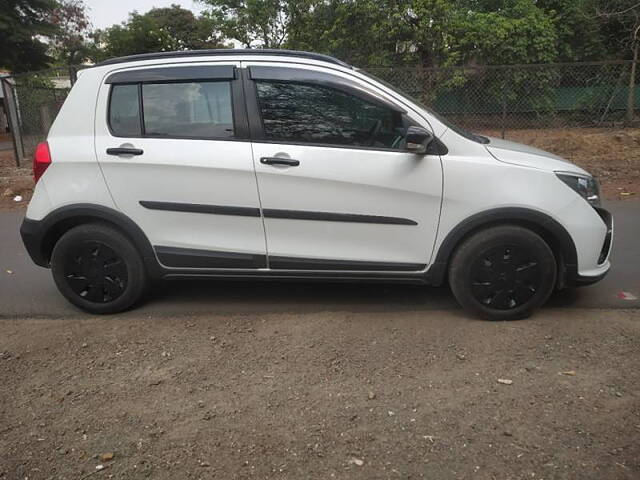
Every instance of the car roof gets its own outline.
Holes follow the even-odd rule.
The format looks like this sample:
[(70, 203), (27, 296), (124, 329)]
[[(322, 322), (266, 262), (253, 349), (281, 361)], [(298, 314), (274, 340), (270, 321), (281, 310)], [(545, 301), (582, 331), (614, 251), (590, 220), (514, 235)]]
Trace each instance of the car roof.
[(204, 49), (200, 50), (192, 50), (165, 52), (146, 53), (114, 58), (100, 62), (95, 66), (100, 66), (139, 61), (172, 58), (176, 58), (206, 56), (259, 56), (263, 55), (268, 56), (277, 56), (303, 58), (311, 59), (339, 65), (343, 67), (352, 68), (352, 66), (338, 59), (327, 55), (309, 52), (281, 49)]

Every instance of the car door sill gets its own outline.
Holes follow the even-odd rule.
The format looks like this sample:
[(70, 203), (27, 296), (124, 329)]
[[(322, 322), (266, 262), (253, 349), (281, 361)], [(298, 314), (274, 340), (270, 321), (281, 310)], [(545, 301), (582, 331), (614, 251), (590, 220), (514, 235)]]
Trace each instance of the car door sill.
[(205, 270), (220, 271), (231, 271), (242, 270), (248, 272), (267, 272), (272, 275), (289, 272), (306, 272), (313, 273), (328, 272), (348, 272), (359, 274), (370, 272), (374, 273), (418, 273), (426, 270), (426, 265), (402, 262), (390, 262), (332, 259), (305, 258), (278, 256), (240, 252), (215, 251), (167, 246), (153, 246), (159, 263), (164, 269), (183, 269), (201, 271)]
[(166, 271), (161, 279), (170, 280), (207, 279), (247, 281), (306, 281), (313, 282), (317, 281), (338, 282), (372, 282), (432, 285), (436, 285), (430, 281), (429, 276), (422, 272), (393, 273), (383, 272), (340, 272), (318, 271), (277, 271), (262, 269), (253, 271), (184, 271), (174, 272)]

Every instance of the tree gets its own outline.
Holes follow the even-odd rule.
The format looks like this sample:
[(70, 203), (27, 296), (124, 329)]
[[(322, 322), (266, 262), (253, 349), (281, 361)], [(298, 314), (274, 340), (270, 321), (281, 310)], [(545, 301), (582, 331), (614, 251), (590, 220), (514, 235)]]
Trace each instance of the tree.
[(593, 14), (599, 0), (538, 0), (537, 4), (552, 20), (557, 36), (556, 48), (558, 52), (558, 61), (565, 62), (600, 60), (608, 55), (608, 48), (599, 21)]
[(537, 4), (536, 0), (520, 0), (510, 1), (506, 0), (495, 3), (499, 4), (491, 10), (464, 10), (458, 21), (456, 36), (457, 60), (464, 65), (472, 61), (482, 64), (519, 64), (552, 62), (557, 60), (557, 34), (552, 20)]
[(155, 8), (151, 10), (145, 15), (154, 21), (159, 26), (161, 30), (167, 34), (171, 50), (214, 48), (218, 48), (222, 46), (221, 37), (218, 32), (215, 21), (207, 16), (203, 16), (196, 18), (192, 12), (177, 5), (173, 4), (167, 8)]
[(90, 48), (88, 43), (90, 23), (86, 11), (86, 7), (83, 0), (58, 0), (58, 3), (51, 15), (50, 21), (57, 28), (51, 38), (50, 47), (55, 58), (62, 63), (69, 65), (77, 65), (88, 57)]
[(293, 0), (199, 0), (209, 6), (208, 17), (220, 25), (220, 29), (226, 37), (237, 41), (247, 48), (254, 46), (265, 48), (280, 48), (286, 40), (290, 24), (296, 13), (304, 7), (305, 1), (297, 2)]
[(309, 4), (292, 16), (285, 46), (292, 49), (309, 50), (334, 55), (347, 62), (363, 66), (393, 64), (402, 56), (397, 53), (398, 40), (391, 27), (393, 23), (391, 3), (385, 1), (367, 0), (332, 0), (324, 1), (320, 0)]
[(608, 31), (617, 32), (616, 39), (618, 43), (632, 58), (632, 63), (629, 77), (627, 107), (627, 121), (632, 122), (634, 118), (635, 96), (637, 65), (639, 59), (640, 41), (640, 2), (637, 0), (602, 0), (597, 10), (597, 16), (607, 23)]
[(135, 54), (171, 50), (171, 41), (168, 34), (161, 29), (154, 20), (147, 16), (141, 15), (134, 11), (130, 14), (127, 22), (94, 33), (94, 40), (97, 46), (93, 55), (95, 60), (99, 61), (105, 58), (123, 56)]
[(212, 19), (205, 16), (196, 18), (191, 11), (182, 8), (176, 5), (166, 8), (155, 8), (144, 14), (133, 11), (130, 15), (128, 21), (94, 33), (94, 47), (92, 57), (97, 61), (110, 57), (154, 52), (206, 48), (218, 48), (223, 46)]
[(47, 53), (47, 45), (40, 37), (52, 35), (56, 29), (50, 22), (50, 16), (56, 6), (55, 0), (0, 0), (0, 67), (16, 72), (35, 70), (45, 67), (51, 59)]
[(306, 11), (291, 20), (286, 45), (295, 48), (309, 48), (335, 54), (344, 59), (366, 65), (396, 65), (400, 63), (420, 64), (425, 67), (434, 67), (466, 64), (509, 63), (532, 63), (554, 61), (557, 57), (557, 36), (554, 23), (548, 14), (536, 4), (538, 0), (319, 0)]

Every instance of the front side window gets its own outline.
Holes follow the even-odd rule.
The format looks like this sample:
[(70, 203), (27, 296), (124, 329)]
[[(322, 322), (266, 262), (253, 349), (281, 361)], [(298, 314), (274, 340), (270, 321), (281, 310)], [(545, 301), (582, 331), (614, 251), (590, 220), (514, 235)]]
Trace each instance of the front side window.
[[(231, 86), (229, 82), (180, 82), (178, 83), (147, 83), (140, 85), (114, 85), (111, 97), (110, 114), (110, 124), (115, 136), (139, 136), (193, 138), (226, 138), (234, 136)], [(143, 111), (142, 120), (140, 123), (139, 108), (141, 102)], [(136, 119), (138, 123), (137, 130), (132, 127)], [(138, 101), (140, 89), (142, 93), (142, 102)]]
[(373, 147), (395, 149), (401, 148), (406, 130), (403, 126), (401, 114), (393, 110), (371, 102), (334, 88), (308, 83), (298, 83), (258, 80), (256, 84), (265, 137), (269, 140), (285, 142)]

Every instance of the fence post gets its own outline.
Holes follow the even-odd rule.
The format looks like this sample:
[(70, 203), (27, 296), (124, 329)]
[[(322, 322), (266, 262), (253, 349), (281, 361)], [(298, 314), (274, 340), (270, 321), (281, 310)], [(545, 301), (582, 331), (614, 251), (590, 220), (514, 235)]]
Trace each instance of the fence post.
[(50, 107), (49, 105), (40, 105), (40, 115), (43, 128), (43, 131), (48, 132), (52, 124), (52, 117)]
[(23, 159), (25, 155), (22, 140), (14, 86), (12, 84), (8, 78), (2, 78), (0, 81), (1, 82), (3, 91), (9, 124), (13, 139), (16, 166), (20, 167)]
[(632, 123), (634, 119), (635, 95), (635, 85), (636, 69), (638, 61), (638, 56), (640, 44), (640, 39), (635, 41), (633, 61), (631, 65), (631, 70), (629, 82), (629, 87), (627, 103), (627, 119), (629, 123)]
[(502, 130), (501, 135), (502, 139), (505, 139), (506, 134), (507, 112), (507, 106), (506, 85), (504, 81), (503, 80), (502, 87)]
[(73, 86), (77, 80), (77, 70), (76, 66), (72, 66), (74, 65), (70, 66), (69, 67), (69, 77), (71, 86)]

